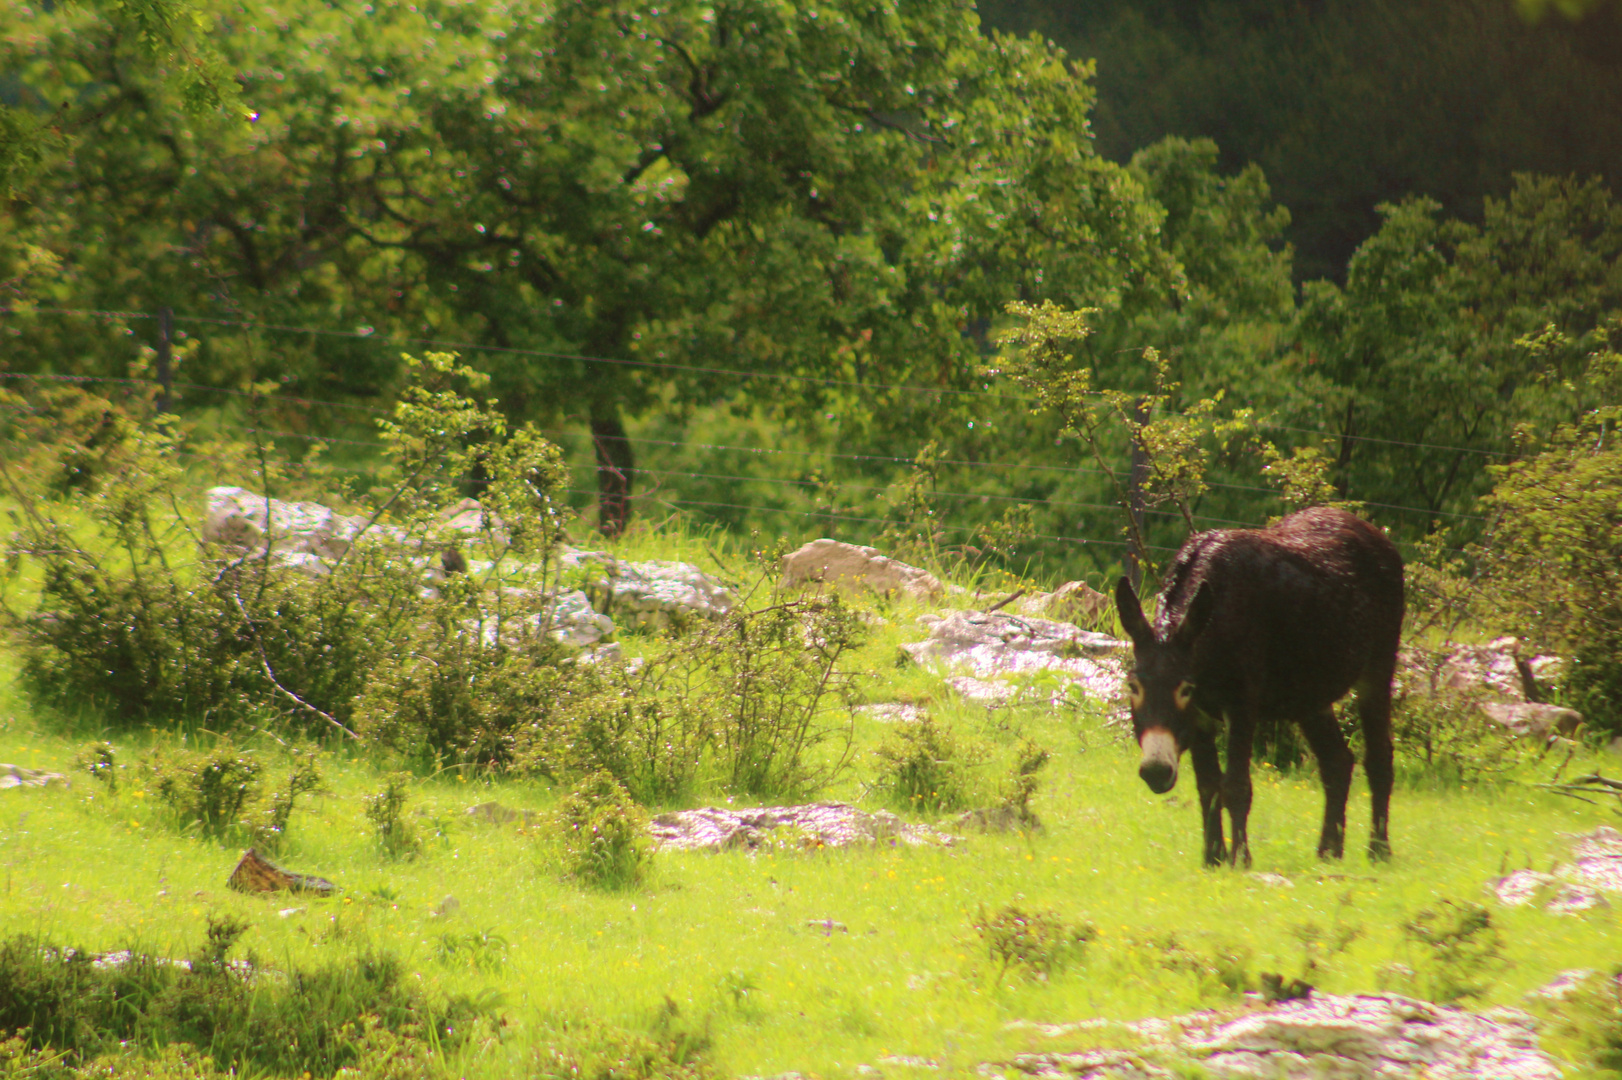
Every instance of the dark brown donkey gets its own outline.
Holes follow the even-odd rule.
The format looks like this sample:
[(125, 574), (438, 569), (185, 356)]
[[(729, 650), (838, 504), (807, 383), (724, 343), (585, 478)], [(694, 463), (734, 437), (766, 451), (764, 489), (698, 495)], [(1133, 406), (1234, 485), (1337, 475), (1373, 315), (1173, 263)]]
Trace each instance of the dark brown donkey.
[[(1115, 596), (1122, 624), (1134, 643), (1134, 662), (1128, 685), (1134, 729), (1142, 751), (1139, 775), (1158, 794), (1174, 788), (1181, 752), (1191, 750), (1202, 814), (1205, 864), (1214, 866), (1230, 856), (1223, 835), (1222, 809), (1226, 807), (1232, 820), (1232, 862), (1250, 865), (1246, 823), (1253, 795), (1249, 772), (1253, 738), (1259, 722), (1298, 722), (1319, 763), (1326, 801), (1318, 854), (1338, 858), (1343, 855), (1346, 805), (1355, 762), (1331, 706), (1355, 686), (1374, 812), (1368, 852), (1372, 859), (1389, 858), (1388, 817), (1394, 769), (1390, 719), (1391, 687), (1404, 609), (1404, 576), (1401, 555), (1381, 531), (1345, 511), (1319, 507), (1291, 515), (1264, 530), (1219, 530), (1194, 535), (1184, 544), (1168, 570), (1155, 625), (1149, 625), (1129, 580), (1120, 580)], [(1227, 724), (1227, 768), (1220, 769), (1217, 738), (1223, 719)]]

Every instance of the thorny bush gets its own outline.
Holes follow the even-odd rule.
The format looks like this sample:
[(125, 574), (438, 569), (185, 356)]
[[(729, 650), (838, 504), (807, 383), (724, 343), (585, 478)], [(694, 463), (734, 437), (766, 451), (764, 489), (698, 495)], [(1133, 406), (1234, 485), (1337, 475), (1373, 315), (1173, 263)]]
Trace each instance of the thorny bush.
[[(521, 635), (547, 646), (553, 640), (542, 597), (557, 575), (549, 557), (562, 535), (564, 466), (558, 450), (528, 428), (510, 432), (495, 405), (472, 396), (486, 380), (445, 353), (407, 362), (412, 379), (385, 428), (384, 482), (357, 500), (365, 507), (322, 560), (286, 550), (286, 530), (270, 520), (261, 539), (243, 549), (208, 544), (195, 528), (194, 485), (180, 464), (189, 453), (220, 462), (268, 498), (296, 495), (321, 475), (309, 460), (294, 468), (263, 446), (204, 444), (146, 403), (52, 393), (37, 401), (8, 397), (0, 474), (18, 526), (6, 546), (5, 627), (21, 647), (24, 685), (42, 701), (95, 707), (116, 725), (203, 723), (215, 731), (275, 726), (325, 736), (353, 736), (357, 701), (376, 707), (369, 685), (420, 686), (421, 673), (385, 662), (400, 642), (411, 642), (410, 657), (438, 667), (443, 684), (484, 691), (484, 668), (501, 666)], [(476, 463), (483, 481), (480, 525), (471, 540), (492, 562), (475, 586), (432, 588), (434, 555), (448, 543), (441, 522)], [(499, 757), (500, 739), (485, 732), (522, 710), (520, 702), (500, 718), (450, 712), (465, 731), (428, 731), (421, 739), (430, 755)], [(494, 641), (494, 653), (470, 646)]]

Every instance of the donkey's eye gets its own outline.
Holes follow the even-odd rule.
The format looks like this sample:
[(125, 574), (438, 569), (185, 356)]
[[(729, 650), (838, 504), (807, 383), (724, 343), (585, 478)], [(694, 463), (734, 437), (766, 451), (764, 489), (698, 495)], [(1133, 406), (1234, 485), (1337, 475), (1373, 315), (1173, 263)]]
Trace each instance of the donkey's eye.
[(1191, 701), (1193, 692), (1195, 688), (1193, 683), (1185, 680), (1179, 683), (1174, 692), (1174, 703), (1179, 710), (1186, 709)]
[(1130, 706), (1135, 709), (1142, 706), (1145, 698), (1144, 688), (1139, 680), (1135, 677), (1130, 677), (1127, 682), (1128, 697)]

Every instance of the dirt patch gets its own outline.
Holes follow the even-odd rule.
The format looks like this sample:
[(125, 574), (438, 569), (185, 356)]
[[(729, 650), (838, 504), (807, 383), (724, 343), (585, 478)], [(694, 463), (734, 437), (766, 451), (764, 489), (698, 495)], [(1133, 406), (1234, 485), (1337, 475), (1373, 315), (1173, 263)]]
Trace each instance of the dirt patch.
[(801, 805), (737, 810), (715, 807), (665, 813), (653, 818), (650, 824), (655, 850), (664, 851), (775, 848), (811, 848), (877, 844), (914, 846), (951, 845), (957, 838), (925, 826), (906, 823), (886, 811), (866, 812), (844, 803), (826, 802)]

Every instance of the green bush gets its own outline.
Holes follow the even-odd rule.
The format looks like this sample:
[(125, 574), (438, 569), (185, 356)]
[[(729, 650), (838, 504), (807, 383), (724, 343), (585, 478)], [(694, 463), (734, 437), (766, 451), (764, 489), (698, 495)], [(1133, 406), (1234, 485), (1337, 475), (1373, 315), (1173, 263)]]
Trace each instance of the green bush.
[(1484, 505), (1499, 524), (1486, 552), (1497, 607), (1514, 619), (1516, 631), (1544, 647), (1572, 658), (1564, 679), (1564, 702), (1582, 712), (1590, 729), (1610, 735), (1622, 734), (1622, 502), (1616, 495), (1622, 488), (1622, 357), (1607, 345), (1590, 356), (1582, 390), (1594, 405), (1575, 422), (1558, 427), (1533, 456), (1492, 469), (1496, 485)]
[(181, 751), (157, 752), (145, 763), (146, 783), (153, 793), (174, 812), (183, 828), (197, 827), (205, 836), (221, 837), (231, 830), (246, 824), (244, 811), (259, 798), (263, 767), (257, 758), (226, 743), (209, 752)]
[(642, 881), (650, 862), (646, 815), (612, 775), (599, 771), (588, 776), (561, 801), (555, 816), (567, 874), (594, 887), (625, 888)]
[(1491, 913), (1479, 903), (1444, 900), (1435, 907), (1422, 910), (1402, 924), (1402, 932), (1414, 956), (1411, 979), (1412, 988), (1430, 1000), (1445, 1004), (1483, 997), (1506, 965), (1502, 954), (1503, 940), (1493, 923)]
[[(972, 805), (978, 787), (973, 771), (986, 759), (984, 748), (974, 743), (962, 744), (950, 728), (925, 715), (917, 720), (899, 723), (873, 751), (877, 761), (876, 789), (902, 808), (938, 814)], [(1016, 784), (1014, 799), (1029, 798), (1022, 785)]]
[(998, 979), (1013, 969), (1030, 978), (1047, 980), (1081, 955), (1087, 943), (1096, 937), (1096, 929), (1089, 923), (1070, 923), (1053, 911), (1006, 905), (992, 913), (981, 907), (973, 926), (986, 948), (991, 961), (998, 966)]
[[(186, 449), (205, 449), (259, 491), (285, 498), (297, 472), (264, 448), (195, 446), (168, 417), (146, 420), (109, 409), (118, 449), (115, 454), (62, 416), (41, 418), (0, 461), (8, 494), (20, 504), (19, 529), (6, 546), (7, 582), (19, 596), (32, 594), (32, 612), (6, 611), (5, 625), (20, 647), (23, 683), (38, 701), (97, 707), (115, 727), (200, 721), (213, 731), (259, 729), (268, 724), (315, 736), (353, 736), (355, 703), (367, 702), (374, 728), (392, 689), (410, 699), (422, 680), (393, 662), (408, 645), (426, 664), (447, 661), (447, 680), (475, 699), (492, 660), (480, 656), (486, 635), (502, 641), (504, 621), (521, 624), (555, 572), (548, 557), (561, 535), (563, 513), (558, 491), (567, 479), (558, 450), (528, 428), (510, 432), (501, 414), (471, 397), (483, 378), (444, 353), (408, 363), (412, 378), (385, 429), (384, 483), (367, 501), (376, 507), (344, 555), (327, 560), (318, 576), (270, 551), (223, 550), (203, 541), (192, 525), (194, 494), (179, 464)], [(476, 459), (485, 477), (483, 551), (522, 569), (478, 580), (457, 574), (435, 595), (425, 587), (423, 551), (435, 548), (438, 514), (461, 496), (458, 485)], [(478, 731), (433, 731), (419, 741), (440, 757), (488, 753), (479, 718), (432, 700), (430, 709), (404, 710), (403, 727), (427, 712), (442, 726), (467, 724)], [(530, 642), (544, 660), (557, 654), (550, 642)]]
[(365, 815), (375, 828), (378, 848), (388, 859), (412, 858), (421, 850), (421, 842), (411, 824), (405, 817), (404, 810), (409, 798), (409, 776), (396, 775), (389, 778), (383, 790), (366, 798)]
[[(275, 977), (252, 977), (250, 971), (225, 963), (225, 952), (244, 928), (238, 923), (217, 923), (190, 968), (130, 951), (119, 963), (95, 964), (96, 956), (82, 950), (64, 949), (22, 934), (0, 941), (0, 1030), (21, 1032), (27, 1051), (55, 1053), (63, 1064), (80, 1067), (104, 1054), (117, 1054), (126, 1044), (143, 1048), (194, 1046), (216, 1069), (283, 1076), (327, 1076), (360, 1063), (368, 1048), (360, 1034), (370, 1027), (450, 1048), (462, 1041), (477, 1010), (467, 1002), (431, 1000), (402, 979), (399, 964), (386, 954), (363, 954), (319, 968), (284, 972)], [(193, 1075), (177, 1068), (160, 1075)], [(3, 1052), (22, 1060), (15, 1045)]]
[(1393, 741), (1398, 767), (1420, 777), (1464, 783), (1480, 782), (1509, 773), (1527, 750), (1527, 745), (1488, 716), (1481, 707), (1491, 699), (1480, 691), (1450, 688), (1442, 681), (1447, 653), (1410, 645), (1408, 653), (1413, 662), (1405, 678), (1407, 683), (1394, 698), (1392, 716)]

